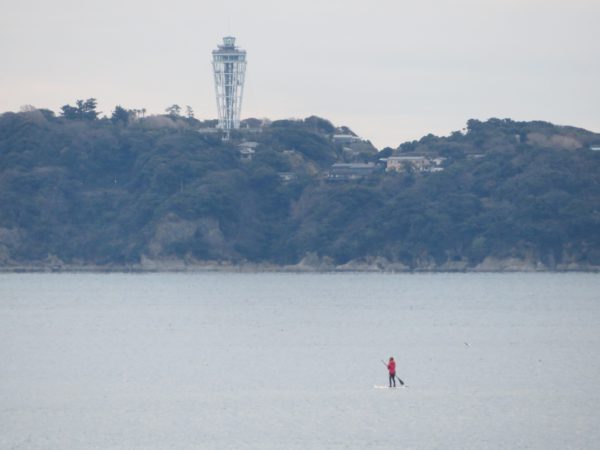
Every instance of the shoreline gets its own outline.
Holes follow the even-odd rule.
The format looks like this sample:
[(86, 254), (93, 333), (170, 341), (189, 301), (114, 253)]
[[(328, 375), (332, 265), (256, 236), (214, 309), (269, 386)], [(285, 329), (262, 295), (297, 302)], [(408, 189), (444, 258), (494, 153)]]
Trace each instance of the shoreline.
[(33, 263), (10, 263), (0, 266), (0, 273), (212, 273), (218, 272), (225, 273), (370, 273), (393, 274), (430, 273), (571, 273), (575, 272), (586, 273), (600, 273), (600, 266), (587, 264), (574, 263), (556, 264), (551, 268), (541, 263), (510, 258), (506, 259), (487, 258), (482, 262), (472, 267), (463, 262), (451, 262), (440, 265), (430, 264), (412, 268), (399, 263), (393, 263), (379, 258), (363, 261), (353, 261), (340, 265), (336, 265), (326, 259), (306, 258), (296, 265), (281, 265), (265, 263), (251, 263), (245, 262), (237, 264), (217, 261), (190, 261), (170, 259), (166, 260), (151, 260), (143, 257), (140, 263), (126, 264), (112, 264), (104, 265), (80, 263), (67, 263), (51, 258), (50, 260)]

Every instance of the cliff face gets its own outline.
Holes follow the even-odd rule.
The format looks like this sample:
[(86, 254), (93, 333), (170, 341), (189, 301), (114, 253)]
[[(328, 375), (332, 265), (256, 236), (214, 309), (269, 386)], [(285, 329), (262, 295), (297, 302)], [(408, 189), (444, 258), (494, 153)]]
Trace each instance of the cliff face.
[[(101, 120), (64, 120), (45, 110), (0, 115), (0, 268), (4, 270), (36, 268), (52, 270), (235, 270), (243, 267), (260, 270), (418, 270), (596, 270), (600, 263), (600, 153), (589, 149), (600, 143), (600, 135), (570, 127), (560, 127), (542, 122), (514, 122), (509, 120), (469, 121), (467, 131), (446, 137), (428, 136), (379, 153), (366, 141), (344, 142), (351, 131), (315, 117), (297, 121), (257, 122), (225, 144), (199, 121), (169, 117), (153, 117), (124, 124)], [(400, 171), (386, 171), (382, 156), (409, 156), (434, 163), (401, 167)], [(361, 163), (360, 171), (344, 166), (349, 175), (341, 179), (328, 176), (332, 163)]]

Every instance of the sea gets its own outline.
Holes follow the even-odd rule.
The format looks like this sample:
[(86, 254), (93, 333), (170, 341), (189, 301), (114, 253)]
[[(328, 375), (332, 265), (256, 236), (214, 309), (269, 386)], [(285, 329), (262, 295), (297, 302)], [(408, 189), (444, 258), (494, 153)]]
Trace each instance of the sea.
[[(0, 274), (0, 449), (367, 449), (482, 450), (486, 449), (589, 450), (600, 449), (600, 274), (584, 273), (392, 274), (196, 273), (86, 274)], [(394, 356), (404, 387), (375, 389), (389, 383), (385, 361)]]

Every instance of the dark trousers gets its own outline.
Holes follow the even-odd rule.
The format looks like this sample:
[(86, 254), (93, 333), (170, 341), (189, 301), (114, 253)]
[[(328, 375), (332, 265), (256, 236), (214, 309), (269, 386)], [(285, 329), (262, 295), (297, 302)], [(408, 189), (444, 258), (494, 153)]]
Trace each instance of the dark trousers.
[(393, 387), (396, 387), (395, 374), (396, 373), (390, 373), (389, 376), (389, 385), (391, 388), (393, 384)]

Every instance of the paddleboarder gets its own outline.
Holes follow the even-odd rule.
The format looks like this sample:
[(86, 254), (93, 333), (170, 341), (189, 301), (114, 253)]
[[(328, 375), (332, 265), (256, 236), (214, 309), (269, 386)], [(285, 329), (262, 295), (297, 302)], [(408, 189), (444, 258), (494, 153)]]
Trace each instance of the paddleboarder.
[(389, 387), (391, 388), (393, 383), (393, 387), (396, 387), (396, 364), (393, 357), (390, 357), (387, 366), (389, 373)]

